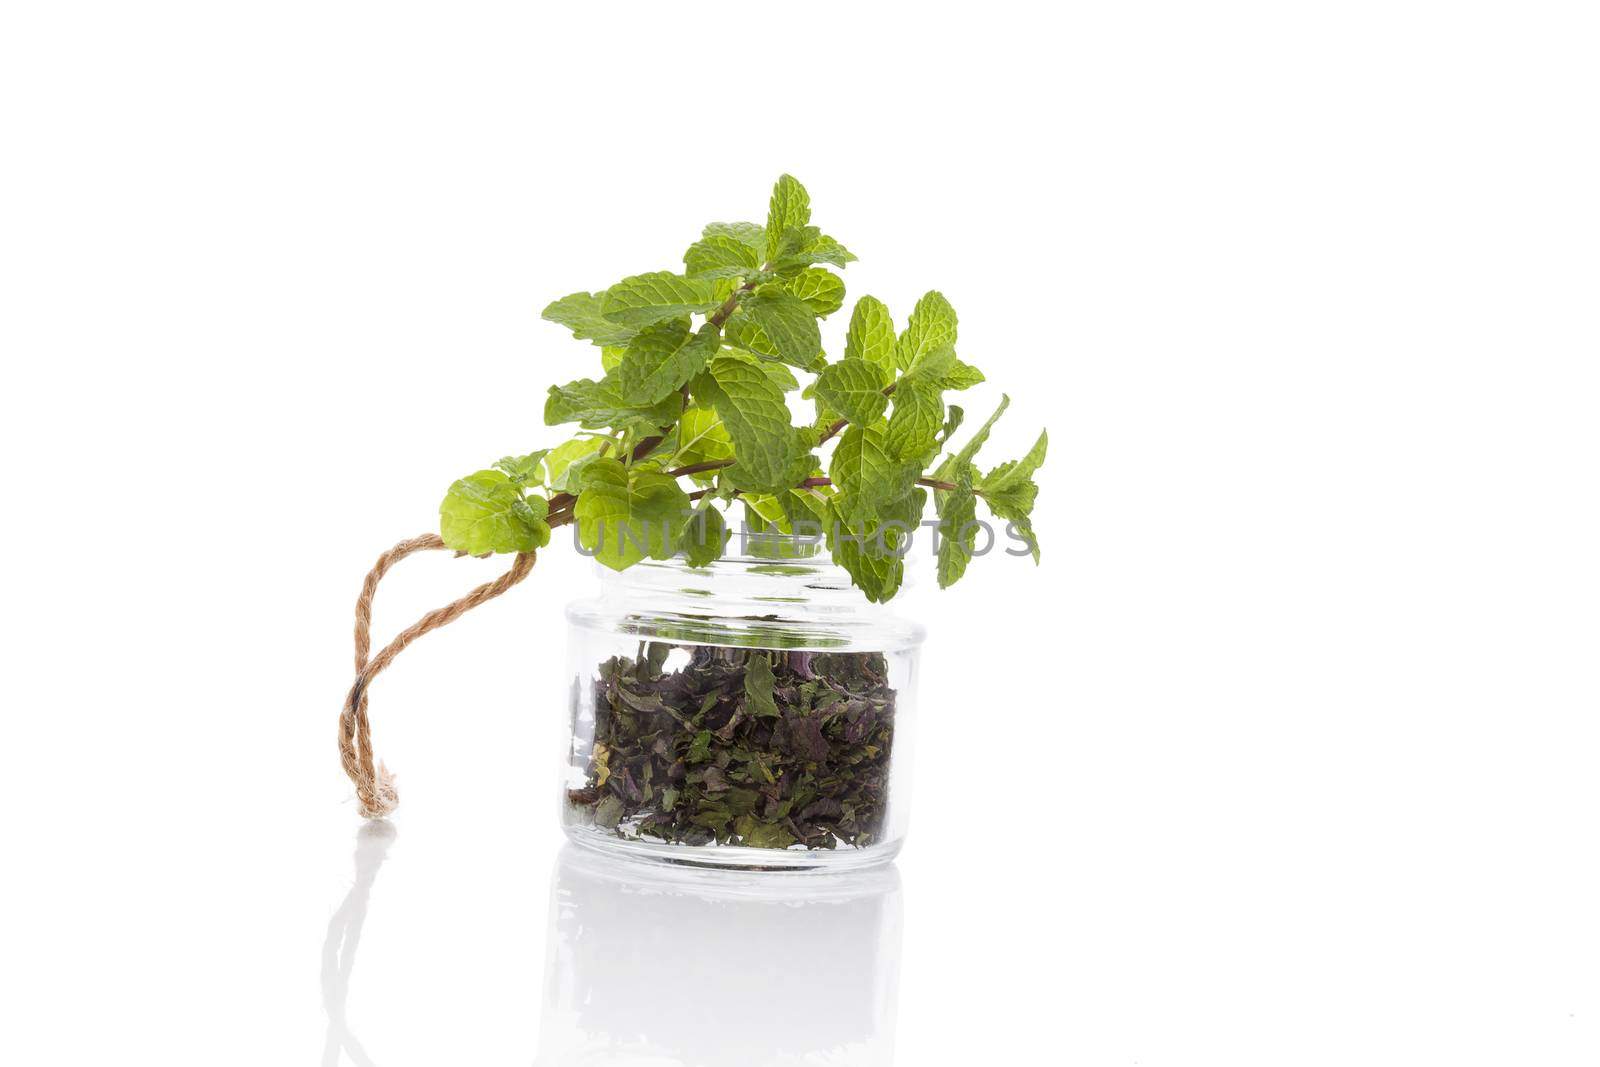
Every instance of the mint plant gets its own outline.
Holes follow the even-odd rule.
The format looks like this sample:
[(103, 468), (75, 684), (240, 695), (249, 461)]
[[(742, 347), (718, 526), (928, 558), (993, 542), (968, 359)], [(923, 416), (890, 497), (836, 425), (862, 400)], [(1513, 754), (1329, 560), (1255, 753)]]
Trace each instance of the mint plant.
[[(827, 357), (819, 324), (844, 308), (846, 287), (838, 273), (857, 257), (811, 223), (810, 198), (801, 183), (785, 174), (773, 188), (766, 222), (711, 223), (684, 253), (682, 270), (631, 275), (601, 292), (576, 292), (550, 303), (542, 315), (598, 349), (598, 376), (551, 387), (543, 411), (546, 425), (576, 427), (571, 438), (551, 448), (508, 458), (451, 484), (440, 509), (442, 541), (469, 554), (529, 552), (548, 543), (553, 528), (576, 522), (579, 544), (615, 570), (681, 553), (694, 565), (706, 565), (724, 554), (730, 531), (722, 510), (738, 502), (752, 528), (823, 538), (833, 558), (872, 602), (891, 599), (903, 583), (903, 553), (932, 496), (939, 585), (946, 588), (964, 575), (978, 542), (977, 502), (1039, 553), (1030, 518), (1038, 489), (1033, 477), (1046, 456), (1045, 432), (1024, 456), (981, 472), (975, 459), (1008, 400), (962, 446), (939, 459), (962, 424), (964, 412), (946, 397), (985, 380), (980, 370), (957, 357), (957, 313), (937, 290), (922, 296), (898, 333), (888, 306), (866, 295), (853, 305), (840, 359)], [(810, 408), (797, 422), (789, 399), (795, 392)]]

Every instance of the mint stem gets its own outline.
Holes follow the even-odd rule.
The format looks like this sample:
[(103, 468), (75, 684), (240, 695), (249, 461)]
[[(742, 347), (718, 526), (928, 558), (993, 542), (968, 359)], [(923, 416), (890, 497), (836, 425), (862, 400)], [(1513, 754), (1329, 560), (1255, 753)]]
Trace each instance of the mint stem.
[[(834, 422), (819, 438), (817, 443), (818, 447), (844, 430), (848, 424), (848, 420), (841, 418)], [(882, 392), (884, 396), (892, 396), (897, 383), (890, 383)]]

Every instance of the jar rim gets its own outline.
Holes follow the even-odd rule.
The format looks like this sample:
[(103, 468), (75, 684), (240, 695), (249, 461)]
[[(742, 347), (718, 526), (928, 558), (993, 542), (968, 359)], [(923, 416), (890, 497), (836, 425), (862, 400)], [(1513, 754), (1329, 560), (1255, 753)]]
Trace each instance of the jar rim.
[(899, 649), (920, 646), (926, 634), (920, 623), (897, 614), (890, 603), (872, 603), (853, 582), (848, 571), (823, 552), (804, 559), (783, 559), (734, 553), (698, 567), (679, 555), (659, 560), (646, 558), (619, 572), (595, 561), (600, 578), (599, 597), (569, 605), (568, 620), (579, 626), (677, 642), (793, 649)]
[[(681, 553), (662, 560), (645, 558), (620, 572), (596, 561), (594, 566), (604, 585), (612, 588), (678, 582), (686, 582), (685, 591), (695, 589), (694, 580), (723, 582), (746, 576), (775, 585), (791, 586), (817, 594), (846, 594), (864, 609), (884, 606), (870, 601), (854, 583), (848, 571), (826, 554), (804, 559), (777, 559), (759, 556), (728, 554), (706, 564), (692, 565)], [(896, 595), (916, 585), (913, 572), (907, 567)]]
[[(854, 584), (848, 570), (834, 560), (821, 538), (809, 539), (790, 534), (762, 534), (759, 543), (754, 539), (737, 550), (738, 538), (730, 540), (726, 551), (716, 559), (704, 564), (692, 564), (681, 551), (665, 559), (645, 558), (620, 572), (595, 560), (595, 565), (603, 579), (609, 582), (620, 580), (625, 583), (641, 567), (650, 572), (723, 577), (738, 574), (747, 574), (779, 579), (812, 579), (826, 581), (816, 589), (847, 589), (861, 598), (863, 604), (871, 604)], [(897, 590), (902, 592), (916, 585), (913, 568), (907, 567)]]

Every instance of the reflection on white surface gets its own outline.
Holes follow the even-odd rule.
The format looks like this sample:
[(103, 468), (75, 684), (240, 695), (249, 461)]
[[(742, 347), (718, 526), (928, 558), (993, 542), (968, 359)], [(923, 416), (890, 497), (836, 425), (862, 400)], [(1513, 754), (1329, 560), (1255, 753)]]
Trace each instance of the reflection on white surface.
[(891, 1063), (900, 944), (901, 903), (899, 874), (895, 867), (839, 875), (753, 874), (660, 867), (604, 857), (568, 845), (560, 854), (553, 882), (538, 1067), (590, 1064), (704, 1067), (817, 1064), (884, 1065)]
[(372, 1062), (349, 1029), (346, 1017), (349, 981), (366, 916), (371, 889), (396, 835), (395, 827), (385, 820), (365, 821), (358, 832), (355, 853), (355, 880), (343, 903), (330, 920), (322, 954), (321, 983), (328, 1024), (322, 1067), (337, 1067), (342, 1049), (358, 1067), (368, 1067)]

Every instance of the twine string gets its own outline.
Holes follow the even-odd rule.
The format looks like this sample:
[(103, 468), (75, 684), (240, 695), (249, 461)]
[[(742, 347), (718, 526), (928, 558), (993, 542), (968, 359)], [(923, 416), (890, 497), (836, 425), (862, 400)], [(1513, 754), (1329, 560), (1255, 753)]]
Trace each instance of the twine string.
[(457, 619), (471, 609), (497, 597), (522, 581), (535, 564), (535, 552), (519, 553), (506, 573), (442, 607), (429, 612), (396, 636), (370, 660), (372, 603), (380, 581), (395, 564), (418, 551), (447, 549), (437, 534), (426, 534), (400, 542), (381, 555), (363, 583), (355, 613), (355, 680), (348, 694), (340, 717), (339, 746), (342, 765), (355, 787), (361, 814), (370, 819), (383, 818), (399, 804), (392, 774), (382, 762), (374, 763), (368, 714), (369, 692), (372, 680), (392, 663), (396, 656), (418, 638)]

